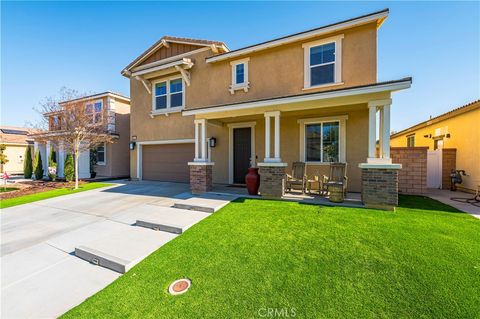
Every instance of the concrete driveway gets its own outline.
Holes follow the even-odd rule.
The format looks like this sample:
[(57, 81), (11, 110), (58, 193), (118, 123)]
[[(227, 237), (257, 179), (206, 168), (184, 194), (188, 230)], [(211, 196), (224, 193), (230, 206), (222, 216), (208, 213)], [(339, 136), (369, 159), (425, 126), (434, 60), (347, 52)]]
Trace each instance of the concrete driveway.
[[(46, 200), (5, 209), (0, 213), (1, 227), (1, 288), (1, 318), (20, 318), (31, 317), (42, 318), (59, 316), (106, 286), (134, 265), (167, 242), (173, 239), (194, 224), (211, 214), (193, 210), (198, 204), (198, 200), (215, 210), (234, 199), (227, 196), (217, 197), (195, 198), (188, 193), (189, 185), (177, 183), (143, 182), (122, 182), (114, 186)], [(180, 201), (185, 209), (171, 208)]]

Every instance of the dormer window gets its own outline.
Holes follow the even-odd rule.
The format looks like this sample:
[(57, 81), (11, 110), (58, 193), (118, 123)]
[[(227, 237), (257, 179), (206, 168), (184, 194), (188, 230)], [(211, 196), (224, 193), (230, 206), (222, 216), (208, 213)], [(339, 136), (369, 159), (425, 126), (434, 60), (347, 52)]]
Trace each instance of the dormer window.
[(234, 94), (236, 90), (243, 90), (247, 93), (249, 88), (248, 73), (248, 66), (249, 58), (233, 61), (230, 63), (232, 68), (232, 83), (230, 86), (229, 90), (231, 94)]
[(102, 99), (98, 101), (89, 103), (86, 104), (85, 109), (87, 116), (91, 116), (91, 123), (94, 124), (101, 123), (103, 119), (103, 104)]
[(342, 79), (342, 43), (343, 35), (339, 35), (337, 36), (303, 44), (305, 65), (304, 72), (304, 89), (315, 88), (324, 86), (337, 85), (343, 84)]

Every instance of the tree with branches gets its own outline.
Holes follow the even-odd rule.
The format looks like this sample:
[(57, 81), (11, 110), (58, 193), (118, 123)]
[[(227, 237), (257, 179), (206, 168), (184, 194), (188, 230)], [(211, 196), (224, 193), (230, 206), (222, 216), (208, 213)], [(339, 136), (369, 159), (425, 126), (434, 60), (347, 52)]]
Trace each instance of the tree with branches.
[(57, 149), (61, 147), (66, 153), (73, 155), (75, 176), (75, 189), (77, 189), (79, 184), (78, 168), (79, 164), (79, 158), (81, 153), (95, 148), (103, 143), (112, 143), (114, 137), (108, 132), (107, 119), (108, 114), (106, 109), (99, 110), (95, 110), (96, 105), (86, 104), (82, 98), (86, 94), (79, 94), (78, 91), (62, 88), (58, 97), (50, 97), (41, 102), (39, 111), (43, 116), (43, 127), (49, 128), (47, 132), (34, 135), (35, 140), (39, 142), (49, 142), (54, 145)]

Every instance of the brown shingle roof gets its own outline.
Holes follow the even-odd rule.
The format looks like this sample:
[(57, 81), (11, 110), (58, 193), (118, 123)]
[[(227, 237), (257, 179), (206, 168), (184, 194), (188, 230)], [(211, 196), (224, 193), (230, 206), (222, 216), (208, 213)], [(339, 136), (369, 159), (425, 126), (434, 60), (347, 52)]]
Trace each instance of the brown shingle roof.
[(22, 127), (6, 126), (0, 126), (0, 143), (27, 144), (33, 140), (27, 135), (38, 132), (40, 131), (36, 129)]

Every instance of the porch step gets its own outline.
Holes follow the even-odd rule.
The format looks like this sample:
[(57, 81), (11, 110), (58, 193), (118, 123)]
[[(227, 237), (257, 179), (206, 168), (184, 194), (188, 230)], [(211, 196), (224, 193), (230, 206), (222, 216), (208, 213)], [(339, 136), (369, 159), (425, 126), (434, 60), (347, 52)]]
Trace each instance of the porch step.
[(75, 256), (94, 264), (121, 273), (125, 273), (136, 264), (163, 245), (178, 235), (163, 231), (155, 232), (142, 227), (130, 226), (126, 226), (125, 231), (120, 232), (80, 245), (75, 248)]
[[(211, 193), (206, 193), (201, 195), (192, 197), (191, 193), (187, 198), (176, 201), (172, 207), (180, 209), (198, 211), (208, 213), (213, 213), (217, 211), (225, 206), (232, 201), (240, 197), (235, 195), (230, 195)], [(179, 198), (183, 198), (180, 195)]]

